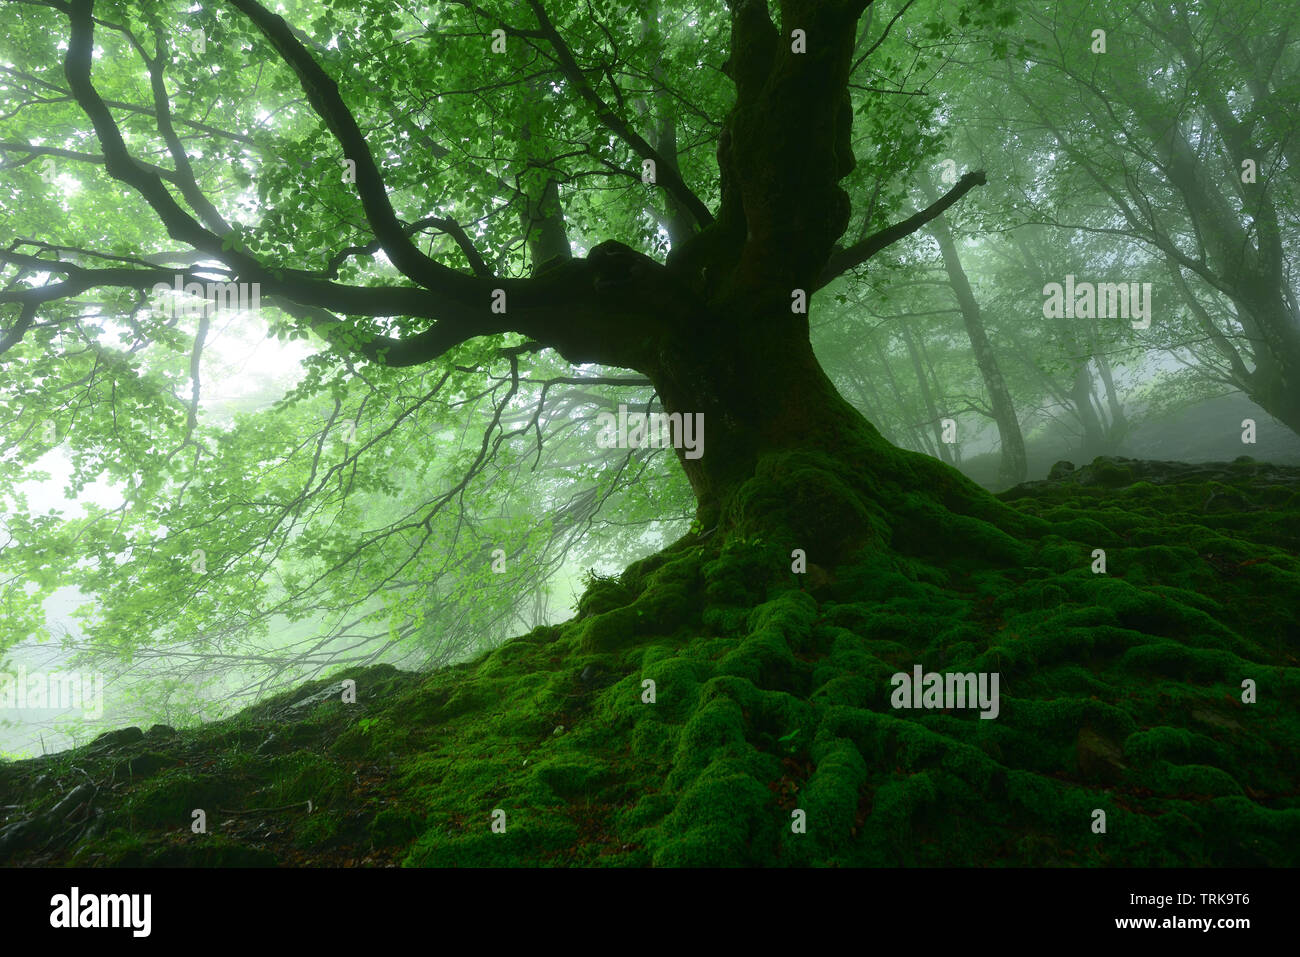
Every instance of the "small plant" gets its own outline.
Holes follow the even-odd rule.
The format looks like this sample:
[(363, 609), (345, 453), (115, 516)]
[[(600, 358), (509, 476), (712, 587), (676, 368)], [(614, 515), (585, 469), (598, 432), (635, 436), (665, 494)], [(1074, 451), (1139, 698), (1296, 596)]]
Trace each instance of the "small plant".
[(589, 588), (599, 584), (618, 584), (618, 575), (601, 576), (593, 567), (587, 569), (582, 576), (582, 581), (585, 588)]

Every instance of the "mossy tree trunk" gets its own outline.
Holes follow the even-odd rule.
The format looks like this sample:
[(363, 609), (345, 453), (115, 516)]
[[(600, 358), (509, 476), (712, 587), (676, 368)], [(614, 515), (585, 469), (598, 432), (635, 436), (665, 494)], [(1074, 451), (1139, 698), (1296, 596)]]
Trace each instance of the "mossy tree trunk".
[(802, 452), (833, 462), (857, 494), (870, 495), (882, 471), (897, 465), (896, 451), (837, 391), (815, 357), (810, 341), (807, 303), (820, 287), (896, 240), (921, 228), (984, 178), (970, 173), (959, 185), (916, 216), (846, 246), (837, 245), (849, 222), (851, 202), (839, 184), (856, 163), (850, 145), (852, 114), (847, 87), (857, 23), (866, 3), (793, 1), (782, 4), (780, 29), (772, 22), (765, 2), (733, 2), (731, 57), (725, 67), (738, 95), (720, 136), (717, 156), (721, 177), (721, 203), (716, 216), (674, 249), (663, 265), (615, 241), (600, 244), (583, 260), (569, 263), (540, 278), (561, 298), (576, 303), (562, 321), (527, 314), (510, 325), (578, 362), (596, 362), (640, 370), (652, 380), (667, 412), (704, 416), (703, 455), (691, 458), (685, 448), (676, 451), (698, 500), (700, 525), (707, 530), (728, 518), (728, 506), (768, 456)]
[(750, 313), (705, 319), (690, 340), (663, 352), (661, 359), (644, 369), (653, 381), (668, 412), (702, 413), (704, 428), (703, 454), (693, 459), (681, 448), (677, 454), (699, 502), (701, 522), (714, 523), (717, 513), (737, 487), (753, 476), (759, 460), (768, 453), (801, 449), (860, 460), (885, 441), (838, 392), (813, 354), (805, 319), (777, 306), (764, 315)]

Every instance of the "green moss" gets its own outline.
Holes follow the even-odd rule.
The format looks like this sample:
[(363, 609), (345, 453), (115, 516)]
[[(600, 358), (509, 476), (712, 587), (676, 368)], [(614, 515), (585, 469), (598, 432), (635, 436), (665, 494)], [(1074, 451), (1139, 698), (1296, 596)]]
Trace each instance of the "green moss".
[(684, 793), (652, 842), (653, 860), (656, 866), (680, 867), (691, 866), (741, 866), (770, 863), (774, 858), (777, 829), (780, 819), (772, 805), (769, 792), (753, 778), (747, 765), (738, 761), (722, 759), (711, 764)]
[(629, 604), (635, 597), (635, 591), (618, 578), (604, 578), (591, 573), (586, 580), (586, 587), (577, 604), (578, 617), (583, 618), (593, 615), (600, 615)]
[(342, 769), (325, 759), (311, 752), (302, 751), (276, 760), (271, 765), (272, 784), (268, 790), (270, 802), (277, 805), (310, 801), (316, 806), (325, 806), (340, 796), (346, 788), (346, 777)]
[(150, 847), (144, 838), (124, 828), (115, 828), (97, 840), (85, 843), (74, 852), (70, 860), (74, 866), (139, 867), (144, 865)]
[(176, 867), (215, 868), (274, 867), (278, 863), (274, 853), (266, 849), (231, 840), (221, 835), (210, 834), (198, 836), (180, 843), (151, 848), (143, 862), (144, 866), (169, 868)]
[(533, 776), (559, 798), (566, 800), (594, 794), (610, 777), (610, 768), (607, 764), (592, 756), (568, 754), (540, 761), (533, 769)]
[(421, 816), (402, 808), (388, 808), (379, 812), (369, 826), (370, 833), (373, 841), (376, 845), (383, 847), (394, 846), (405, 846), (425, 830), (425, 822)]
[(495, 867), (525, 863), (542, 864), (549, 857), (561, 856), (578, 842), (579, 829), (560, 814), (535, 811), (503, 809), (506, 813), (504, 833), (491, 832), (491, 817), (486, 813), (457, 829), (433, 829), (425, 832), (412, 847), (405, 861), (409, 865), (435, 867)]
[(736, 537), (745, 540), (774, 541), (788, 557), (790, 549), (800, 548), (817, 564), (831, 565), (841, 562), (866, 543), (879, 538), (883, 528), (873, 519), (867, 503), (841, 473), (843, 466), (837, 460), (807, 452), (770, 454), (761, 461), (755, 475), (734, 494), (726, 520), (734, 524)]
[(1225, 757), (1222, 745), (1203, 735), (1185, 729), (1163, 726), (1131, 734), (1124, 743), (1125, 754), (1136, 763), (1141, 764), (1163, 759), (1178, 762), (1203, 762), (1221, 764)]
[(633, 643), (638, 633), (639, 627), (638, 615), (631, 606), (617, 608), (603, 614), (597, 615), (588, 620), (582, 633), (581, 647), (584, 651), (597, 652), (616, 650)]
[(355, 758), (368, 757), (381, 759), (391, 753), (403, 753), (407, 748), (410, 729), (394, 721), (392, 717), (382, 715), (374, 718), (362, 718), (335, 737), (328, 750), (342, 757)]
[(134, 790), (126, 806), (127, 813), (134, 823), (141, 826), (165, 829), (190, 829), (193, 809), (203, 809), (210, 820), (219, 813), (218, 809), (234, 799), (241, 790), (235, 781), (221, 774), (197, 774), (185, 768), (159, 774), (143, 786)]
[(862, 755), (850, 741), (838, 740), (818, 749), (815, 771), (793, 800), (796, 807), (788, 810), (803, 810), (806, 815), (806, 832), (800, 833), (793, 828), (793, 818), (782, 831), (782, 846), (791, 863), (832, 863), (853, 846), (862, 822), (857, 818), (870, 774)]
[[(330, 683), (318, 681), (178, 740), (149, 740), (40, 765), (53, 779), (33, 790), (34, 768), (0, 766), (2, 787), (44, 812), (90, 774), (97, 780), (136, 763), (141, 775), (119, 775), (103, 836), (71, 844), (67, 858), (146, 864), (169, 842), (187, 842), (191, 808), (203, 807), (238, 848), (269, 818), (311, 862), (401, 861), (413, 865), (749, 865), (1294, 866), (1300, 853), (1299, 672), (1294, 657), (1300, 628), (1300, 498), (1247, 465), (1229, 482), (1249, 508), (1206, 509), (1206, 483), (1164, 482), (1135, 464), (1103, 462), (1078, 480), (1027, 486), (995, 501), (937, 463), (885, 449), (856, 471), (819, 456), (774, 456), (723, 506), (711, 537), (690, 536), (611, 579), (592, 578), (573, 622), (536, 630), (473, 661), (424, 676), (358, 671), (359, 707), (331, 703), (296, 712), (289, 706)], [(934, 671), (997, 672), (1001, 712), (990, 721), (969, 710), (893, 710), (890, 677), (917, 664)], [(789, 570), (795, 546), (826, 569), (818, 582)], [(1107, 550), (1107, 574), (1091, 573), (1091, 550)], [(1259, 703), (1241, 702), (1243, 678), (1258, 682)], [(508, 813), (505, 834), (490, 831), (492, 809)], [(1108, 833), (1092, 834), (1091, 814), (1106, 810)], [(313, 812), (259, 810), (310, 800)], [(806, 834), (791, 829), (796, 809), (806, 814)], [(654, 681), (655, 703), (643, 701), (646, 680)]]
[(1159, 760), (1149, 771), (1145, 779), (1162, 793), (1169, 793), (1189, 797), (1242, 795), (1242, 787), (1234, 778), (1219, 768), (1203, 765), (1179, 765)]

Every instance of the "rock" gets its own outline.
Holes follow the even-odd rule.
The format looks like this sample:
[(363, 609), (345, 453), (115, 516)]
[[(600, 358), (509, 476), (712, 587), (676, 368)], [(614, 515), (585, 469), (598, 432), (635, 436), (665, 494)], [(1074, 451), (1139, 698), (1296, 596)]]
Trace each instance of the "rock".
[(1048, 481), (1058, 481), (1064, 479), (1067, 475), (1075, 470), (1075, 466), (1071, 462), (1062, 460), (1055, 463), (1051, 468), (1048, 475)]
[(169, 726), (161, 724), (155, 724), (146, 732), (145, 737), (150, 739), (171, 738), (178, 736), (178, 732), (173, 728)]
[(103, 834), (105, 824), (107, 817), (102, 809), (96, 807), (93, 812), (93, 818), (89, 826), (81, 837), (83, 841)]
[(144, 738), (144, 732), (138, 727), (129, 727), (102, 734), (93, 740), (90, 745), (91, 750), (106, 750), (134, 743)]
[(147, 778), (173, 762), (169, 757), (156, 752), (145, 752), (125, 762), (125, 768), (133, 779)]
[(41, 833), (35, 822), (29, 819), (24, 819), (0, 828), (0, 856), (29, 847), (39, 839)]
[(1119, 488), (1133, 483), (1136, 479), (1134, 470), (1127, 465), (1133, 460), (1116, 457), (1099, 457), (1090, 465), (1085, 467), (1080, 478), (1081, 484), (1098, 485), (1109, 488)]

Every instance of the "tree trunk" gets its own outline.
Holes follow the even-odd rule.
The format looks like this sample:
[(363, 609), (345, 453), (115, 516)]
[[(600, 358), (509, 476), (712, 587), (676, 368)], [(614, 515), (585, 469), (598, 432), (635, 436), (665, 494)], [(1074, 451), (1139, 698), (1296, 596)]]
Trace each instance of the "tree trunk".
[(719, 320), (708, 325), (714, 332), (702, 341), (666, 344), (655, 367), (646, 369), (667, 411), (704, 415), (704, 455), (688, 459), (680, 448), (678, 454), (704, 516), (714, 512), (738, 486), (754, 474), (759, 459), (769, 452), (802, 449), (837, 455), (856, 451), (864, 453), (885, 441), (837, 391), (816, 360), (806, 334), (802, 336), (788, 314), (764, 323), (746, 323), (742, 330)]
[(908, 328), (904, 324), (901, 334), (909, 353), (919, 390), (928, 418), (935, 432), (934, 440), (940, 456), (945, 463), (953, 464), (952, 451), (942, 439), (941, 415), (935, 404), (923, 364), (915, 342)]
[[(891, 445), (838, 393), (814, 355), (807, 312), (793, 307), (824, 285), (823, 277), (848, 223), (851, 203), (839, 183), (854, 167), (848, 82), (857, 22), (866, 0), (786, 0), (778, 29), (762, 0), (736, 0), (731, 7), (731, 59), (722, 67), (736, 85), (736, 99), (718, 141), (721, 200), (716, 216), (699, 218), (703, 228), (672, 248), (665, 265), (612, 240), (595, 247), (585, 260), (563, 264), (524, 287), (502, 283), (513, 296), (508, 327), (556, 349), (572, 362), (594, 362), (639, 370), (652, 381), (668, 415), (703, 417), (703, 455), (676, 441), (676, 452), (697, 500), (699, 531), (804, 548), (810, 561), (831, 567), (871, 543), (917, 548), (929, 543), (960, 550), (963, 539), (986, 554), (993, 536), (1011, 555), (1021, 547), (971, 518), (994, 518), (1003, 529), (1024, 528), (1026, 521), (951, 467)], [(805, 50), (791, 47), (791, 25), (817, 40)], [(897, 238), (921, 227), (927, 219), (899, 224)], [(983, 180), (971, 176), (962, 191)]]
[(923, 430), (916, 427), (914, 417), (910, 415), (909, 404), (903, 391), (893, 371), (888, 349), (879, 345), (874, 332), (868, 332), (868, 336), (873, 344), (876, 356), (884, 370), (896, 403), (901, 411), (900, 428), (905, 430), (911, 448), (921, 452), (930, 450), (929, 438)]
[(973, 552), (989, 546), (972, 526), (952, 517), (953, 513), (995, 521), (1008, 532), (1024, 521), (956, 470), (932, 458), (892, 446), (838, 391), (823, 371), (808, 340), (807, 324), (776, 306), (766, 320), (703, 318), (691, 326), (699, 333), (689, 341), (669, 341), (643, 369), (655, 385), (667, 413), (703, 414), (703, 455), (691, 459), (686, 448), (675, 450), (696, 497), (700, 532), (751, 535), (806, 550), (808, 560), (830, 569), (869, 544), (908, 550), (939, 542), (960, 553), (966, 534)]
[(1109, 421), (1107, 429), (1108, 440), (1112, 446), (1116, 446), (1124, 440), (1129, 430), (1129, 424), (1116, 388), (1112, 368), (1107, 357), (1101, 352), (1095, 334), (1092, 338), (1094, 344), (1093, 358), (1096, 363), (1105, 391)]
[(1107, 450), (1106, 435), (1093, 403), (1093, 381), (1089, 366), (1089, 359), (1086, 357), (1076, 364), (1070, 397), (1076, 416), (1083, 429), (1079, 455), (1086, 464)]
[[(985, 330), (979, 307), (961, 261), (945, 216), (939, 216), (931, 223), (931, 231), (939, 245), (945, 268), (959, 305), (975, 359), (989, 397), (990, 405), (999, 434), (1001, 454), (998, 482), (1006, 487), (1022, 483), (1027, 475), (1027, 459), (1024, 441), (1010, 393)], [(930, 183), (925, 180), (924, 185), (932, 203), (938, 196)]]

